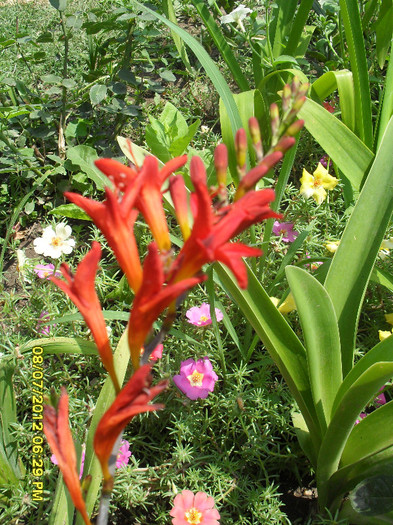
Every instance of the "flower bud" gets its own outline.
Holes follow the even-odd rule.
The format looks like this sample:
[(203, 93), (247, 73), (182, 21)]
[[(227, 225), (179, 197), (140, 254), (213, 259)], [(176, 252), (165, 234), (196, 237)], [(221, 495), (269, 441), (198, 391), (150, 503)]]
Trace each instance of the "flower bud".
[(298, 77), (294, 76), (292, 80), (291, 87), (290, 85), (293, 98), (296, 98), (297, 96), (300, 85), (300, 81)]
[(288, 84), (286, 84), (283, 89), (282, 96), (282, 108), (283, 112), (287, 112), (290, 108), (292, 95), (291, 90), (291, 86)]
[(220, 187), (226, 185), (227, 172), (228, 162), (228, 153), (225, 144), (220, 144), (215, 148), (214, 155), (214, 162), (216, 173), (217, 181)]
[(303, 127), (304, 125), (304, 120), (297, 120), (297, 121), (290, 125), (287, 129), (285, 134), (292, 137), (298, 134)]
[(287, 151), (295, 144), (296, 140), (294, 137), (288, 136), (284, 136), (286, 137), (282, 137), (272, 151), (276, 152), (280, 152), (284, 153)]
[(271, 126), (273, 142), (277, 137), (280, 122), (279, 111), (277, 104), (273, 103), (270, 107)]
[(255, 117), (251, 117), (248, 122), (249, 126), (249, 129), (257, 159), (257, 162), (261, 162), (263, 158), (263, 146), (261, 136), (260, 129), (258, 121)]
[(237, 165), (242, 171), (246, 163), (247, 145), (247, 138), (245, 130), (241, 128), (236, 132), (235, 141), (235, 146)]

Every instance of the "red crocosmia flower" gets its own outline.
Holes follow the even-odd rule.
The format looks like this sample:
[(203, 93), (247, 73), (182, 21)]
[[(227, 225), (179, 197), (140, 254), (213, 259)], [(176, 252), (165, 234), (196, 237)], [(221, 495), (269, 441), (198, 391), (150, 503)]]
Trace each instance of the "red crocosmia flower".
[(94, 449), (102, 468), (104, 479), (104, 489), (111, 490), (112, 477), (109, 471), (109, 467), (108, 463), (111, 456), (115, 442), (122, 431), (135, 415), (145, 412), (157, 410), (163, 408), (163, 404), (156, 404), (150, 405), (147, 403), (167, 387), (168, 381), (161, 381), (156, 386), (151, 386), (152, 378), (151, 373), (151, 365), (147, 364), (139, 368), (133, 375), (117, 396), (115, 400), (99, 422), (97, 426), (94, 438)]
[(95, 290), (95, 277), (97, 270), (99, 260), (101, 256), (101, 249), (99, 243), (93, 241), (91, 249), (79, 264), (74, 275), (70, 271), (69, 267), (65, 262), (61, 266), (61, 271), (67, 282), (52, 276), (51, 279), (59, 288), (69, 296), (73, 303), (77, 306), (93, 336), (101, 359), (112, 380), (117, 393), (120, 389), (114, 368), (112, 352), (100, 303)]
[(183, 177), (180, 175), (174, 175), (169, 180), (169, 187), (170, 193), (173, 203), (178, 224), (179, 224), (182, 234), (184, 240), (187, 240), (190, 235), (191, 231), (189, 222), (188, 211), (188, 207), (187, 190), (184, 181)]
[(162, 195), (161, 188), (166, 179), (175, 171), (184, 165), (187, 161), (187, 155), (171, 159), (160, 171), (158, 161), (154, 156), (146, 156), (142, 167), (138, 172), (112, 159), (98, 159), (95, 163), (98, 168), (113, 181), (120, 191), (124, 191), (129, 185), (133, 186), (136, 180), (140, 180), (141, 184), (138, 196), (135, 202), (135, 206), (143, 215), (149, 227), (158, 246), (161, 251), (168, 251), (171, 247), (169, 233), (162, 201)]
[[(241, 180), (236, 191), (235, 200), (239, 199), (248, 191), (253, 188), (258, 181), (269, 172), (272, 167), (276, 165), (281, 159), (283, 157), (283, 153), (280, 151), (275, 151), (263, 159), (263, 161), (248, 172)], [(291, 141), (291, 145), (293, 145), (292, 138), (288, 137)]]
[(240, 287), (247, 288), (247, 272), (241, 257), (258, 256), (262, 253), (259, 249), (252, 248), (240, 243), (229, 243), (229, 240), (256, 222), (273, 217), (281, 219), (281, 215), (272, 211), (268, 205), (275, 199), (274, 191), (269, 189), (249, 192), (232, 205), (225, 208), (226, 212), (219, 216), (214, 215), (211, 200), (206, 183), (206, 172), (202, 161), (197, 157), (193, 157), (190, 166), (191, 179), (195, 189), (191, 202), (194, 219), (194, 224), (190, 237), (185, 243), (171, 270), (170, 282), (178, 282), (199, 272), (203, 265), (217, 260), (228, 266), (237, 278)]
[(82, 495), (77, 467), (77, 458), (73, 441), (68, 421), (68, 395), (63, 387), (58, 403), (57, 410), (52, 406), (45, 405), (44, 409), (43, 426), (44, 432), (52, 452), (55, 456), (59, 467), (62, 473), (64, 481), (69, 491), (70, 495), (75, 507), (81, 514), (86, 525), (91, 525)]
[(135, 292), (139, 289), (142, 278), (142, 268), (139, 256), (136, 241), (133, 232), (133, 226), (138, 213), (133, 207), (140, 183), (139, 182), (132, 187), (128, 187), (120, 202), (116, 195), (108, 188), (105, 189), (106, 195), (106, 200), (101, 203), (74, 193), (66, 192), (64, 194), (69, 200), (84, 210), (92, 219), (95, 224), (101, 231), (112, 249), (121, 268), (126, 276), (131, 289)]
[(129, 322), (128, 330), (129, 346), (131, 354), (132, 363), (135, 370), (139, 368), (140, 351), (152, 327), (153, 323), (166, 308), (180, 295), (206, 278), (202, 275), (197, 277), (192, 276), (174, 284), (164, 285), (164, 275), (163, 264), (155, 243), (151, 243), (148, 248), (148, 253), (144, 261), (143, 274), (143, 280), (141, 288), (135, 296)]

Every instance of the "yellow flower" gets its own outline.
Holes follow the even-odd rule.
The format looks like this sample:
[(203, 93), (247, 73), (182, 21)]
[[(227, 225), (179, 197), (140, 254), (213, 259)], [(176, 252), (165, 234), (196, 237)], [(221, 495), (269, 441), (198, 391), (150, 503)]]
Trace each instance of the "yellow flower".
[(324, 167), (319, 162), (317, 168), (312, 175), (304, 169), (300, 181), (301, 183), (300, 194), (304, 195), (306, 198), (313, 197), (319, 206), (326, 198), (326, 190), (331, 190), (337, 185), (338, 179), (330, 175)]
[(391, 314), (385, 314), (385, 318), (388, 323), (392, 325), (393, 325), (393, 313), (389, 313)]
[(278, 309), (280, 313), (285, 314), (292, 312), (294, 310), (296, 310), (296, 306), (292, 293), (289, 293), (287, 297), (278, 308), (278, 305), (280, 301), (278, 298), (274, 297), (270, 297), (270, 298), (273, 303)]
[(379, 337), (380, 341), (382, 341), (387, 338), (391, 336), (393, 332), (393, 328), (392, 331), (385, 331), (379, 330)]
[(334, 253), (336, 252), (339, 245), (340, 241), (331, 241), (327, 243), (325, 243), (325, 246), (328, 251), (332, 253)]

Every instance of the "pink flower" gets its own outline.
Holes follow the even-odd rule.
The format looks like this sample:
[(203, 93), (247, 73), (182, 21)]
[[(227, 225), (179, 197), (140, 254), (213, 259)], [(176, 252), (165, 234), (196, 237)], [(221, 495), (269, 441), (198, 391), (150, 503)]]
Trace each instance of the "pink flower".
[[(202, 303), (200, 307), (192, 307), (185, 313), (189, 323), (198, 326), (203, 326), (210, 325), (212, 322), (210, 312), (210, 305), (207, 303)], [(215, 308), (215, 312), (217, 321), (221, 321), (223, 319), (223, 315), (220, 309)]]
[(44, 264), (38, 264), (34, 267), (34, 271), (40, 279), (45, 279), (49, 280), (50, 276), (54, 275), (57, 277), (61, 276), (61, 272), (57, 270), (55, 271), (55, 266), (52, 264), (42, 265)]
[[(377, 405), (382, 405), (386, 404), (386, 398), (383, 392), (381, 394), (377, 395), (377, 396), (374, 401)], [(386, 386), (384, 386), (380, 388), (379, 391), (383, 391), (385, 387)]]
[[(85, 445), (83, 445), (83, 449), (82, 451), (80, 468), (79, 479), (81, 479), (83, 474), (84, 465), (85, 457)], [(58, 462), (56, 458), (55, 454), (52, 454), (50, 458), (51, 462), (56, 465), (58, 465)]]
[(218, 512), (214, 507), (214, 499), (206, 494), (205, 492), (198, 492), (194, 495), (193, 491), (183, 490), (182, 493), (177, 495), (174, 500), (174, 505), (169, 514), (173, 517), (172, 522), (173, 525), (219, 525), (220, 514)]
[(282, 241), (289, 243), (294, 241), (299, 234), (297, 231), (293, 230), (294, 224), (289, 222), (283, 222), (275, 221), (272, 230), (273, 233), (278, 236), (282, 236)]
[(173, 377), (173, 380), (176, 385), (189, 399), (194, 400), (200, 398), (205, 399), (208, 395), (209, 392), (213, 392), (215, 383), (219, 378), (213, 370), (212, 365), (209, 359), (206, 357), (195, 361), (191, 358), (181, 363), (180, 374)]
[[(315, 261), (310, 264), (306, 264), (305, 267), (310, 267), (312, 271), (313, 270), (316, 270), (319, 266), (323, 264), (321, 261)], [(306, 253), (306, 258), (311, 258), (307, 251)]]
[(359, 423), (360, 423), (361, 420), (367, 416), (367, 414), (363, 412), (361, 413), (360, 413), (359, 417), (357, 420), (356, 418), (355, 425)]
[(151, 361), (156, 361), (162, 357), (163, 349), (163, 345), (161, 344), (159, 344), (153, 351), (149, 359)]
[(44, 325), (44, 323), (50, 320), (50, 316), (48, 312), (46, 311), (42, 311), (39, 316), (38, 323), (37, 321), (36, 329), (38, 333), (43, 335), (48, 336), (50, 335), (50, 325)]
[(130, 456), (131, 456), (131, 452), (129, 449), (130, 443), (126, 440), (122, 440), (117, 457), (116, 462), (116, 468), (120, 468), (125, 466), (128, 464)]
[(328, 163), (329, 159), (330, 158), (326, 155), (325, 155), (319, 160), (319, 164), (320, 162), (324, 168), (327, 168)]

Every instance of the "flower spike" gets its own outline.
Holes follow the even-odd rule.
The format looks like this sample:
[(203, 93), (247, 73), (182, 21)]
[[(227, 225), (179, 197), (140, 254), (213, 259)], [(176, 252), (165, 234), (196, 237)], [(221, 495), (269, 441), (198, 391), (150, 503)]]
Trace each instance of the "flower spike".
[(104, 366), (110, 375), (116, 391), (118, 392), (120, 388), (114, 368), (113, 357), (112, 352), (100, 303), (95, 290), (95, 277), (97, 270), (99, 260), (101, 256), (101, 249), (99, 243), (93, 242), (91, 250), (85, 256), (78, 266), (74, 276), (71, 272), (67, 264), (63, 263), (61, 267), (61, 271), (67, 282), (52, 276), (51, 279), (61, 290), (67, 294), (80, 311), (84, 319), (94, 338), (100, 356)]
[(77, 467), (77, 459), (74, 445), (68, 421), (68, 395), (63, 387), (56, 410), (53, 406), (45, 405), (44, 408), (43, 429), (52, 452), (55, 456), (59, 467), (62, 473), (64, 481), (67, 487), (75, 507), (81, 514), (86, 525), (91, 525), (86, 509), (82, 494)]

